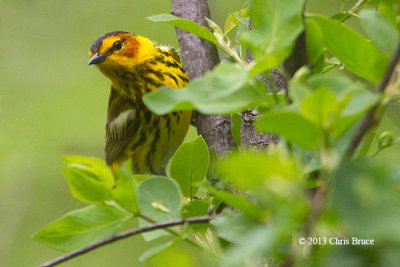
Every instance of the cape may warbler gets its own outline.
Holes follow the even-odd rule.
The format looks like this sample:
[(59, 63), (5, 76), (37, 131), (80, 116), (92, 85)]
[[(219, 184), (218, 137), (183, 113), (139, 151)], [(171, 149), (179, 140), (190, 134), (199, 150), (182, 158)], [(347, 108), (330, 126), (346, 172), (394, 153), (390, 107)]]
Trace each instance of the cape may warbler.
[(178, 54), (171, 48), (156, 45), (147, 38), (126, 32), (118, 31), (108, 33), (98, 38), (92, 45), (89, 52), (89, 65), (95, 64), (104, 75), (111, 80), (111, 89), (108, 106), (108, 113), (106, 126), (105, 149), (105, 159), (107, 164), (111, 166), (114, 171), (124, 160), (131, 159), (133, 172), (137, 174), (164, 174), (166, 164), (181, 143), (187, 131), (191, 116), (191, 112), (176, 112), (162, 116), (154, 114), (144, 105), (142, 98), (145, 93), (157, 90), (159, 86), (164, 85), (174, 88), (185, 87), (189, 80), (181, 65)]

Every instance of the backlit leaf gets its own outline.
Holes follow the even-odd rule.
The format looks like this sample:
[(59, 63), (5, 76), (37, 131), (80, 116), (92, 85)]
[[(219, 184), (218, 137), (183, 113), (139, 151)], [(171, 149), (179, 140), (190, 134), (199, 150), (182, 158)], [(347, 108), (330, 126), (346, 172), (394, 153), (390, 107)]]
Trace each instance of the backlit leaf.
[(58, 220), (46, 226), (33, 236), (35, 240), (48, 246), (59, 250), (68, 251), (74, 250), (89, 244), (100, 240), (116, 232), (129, 217), (120, 211), (113, 207), (104, 205), (93, 205), (77, 210), (68, 213)]
[(278, 110), (263, 115), (263, 116), (256, 120), (256, 125), (258, 130), (263, 132), (272, 133), (276, 134), (283, 137), (289, 141), (294, 143), (304, 148), (309, 149), (313, 149), (317, 147), (319, 141), (320, 135), (320, 131), (318, 126), (311, 121), (306, 118), (299, 113), (295, 111), (287, 110)]
[[(330, 52), (344, 64), (346, 68), (358, 75), (376, 84), (378, 83), (382, 76), (388, 63), (388, 57), (383, 54), (367, 39), (347, 26), (344, 25), (334, 20), (318, 15), (307, 17), (306, 23), (312, 23), (312, 29), (318, 26), (318, 34), (322, 34), (324, 45)], [(308, 34), (313, 35), (315, 30), (311, 30)]]
[(261, 103), (265, 97), (265, 88), (260, 87), (254, 78), (249, 81), (247, 70), (235, 64), (229, 63), (224, 63), (216, 67), (213, 71), (208, 73), (203, 77), (193, 80), (186, 88), (178, 90), (165, 87), (162, 87), (156, 91), (145, 95), (143, 99), (147, 107), (154, 112), (158, 114), (166, 114), (174, 111), (195, 109), (205, 114), (224, 114), (237, 111), (241, 111)]
[(255, 59), (256, 63), (253, 70), (254, 73), (261, 73), (268, 69), (278, 66), (290, 53), (293, 46), (294, 42), (303, 29), (302, 16), (303, 0), (287, 0), (283, 1), (269, 0), (255, 0), (251, 2), (250, 11), (250, 16), (252, 19), (253, 30), (242, 34), (242, 41), (250, 50)]
[(201, 26), (194, 22), (189, 20), (180, 18), (175, 16), (171, 14), (159, 14), (161, 15), (156, 15), (148, 17), (147, 19), (148, 19), (155, 22), (162, 22), (173, 25), (186, 31), (194, 34), (202, 38), (211, 42), (212, 43), (217, 44), (217, 40), (215, 36), (205, 27)]
[(90, 203), (99, 203), (111, 199), (111, 189), (114, 184), (114, 178), (110, 169), (102, 160), (95, 158), (88, 158), (76, 156), (69, 156), (62, 159), (67, 165), (63, 168), (63, 174), (67, 179), (72, 195), (83, 202)]

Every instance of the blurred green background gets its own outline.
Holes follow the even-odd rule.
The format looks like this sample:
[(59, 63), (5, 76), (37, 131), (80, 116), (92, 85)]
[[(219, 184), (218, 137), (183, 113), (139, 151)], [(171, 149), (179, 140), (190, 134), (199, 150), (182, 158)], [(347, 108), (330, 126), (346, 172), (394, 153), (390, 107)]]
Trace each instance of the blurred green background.
[[(87, 66), (89, 47), (97, 37), (109, 31), (124, 30), (145, 36), (162, 44), (169, 44), (178, 48), (175, 32), (172, 26), (146, 21), (146, 16), (170, 12), (170, 0), (122, 0), (118, 1), (106, 0), (87, 1), (69, 0), (0, 0), (0, 171), (0, 266), (35, 266), (62, 254), (33, 241), (30, 236), (46, 224), (73, 209), (85, 206), (70, 195), (66, 181), (62, 176), (60, 156), (74, 154), (103, 158), (104, 127), (110, 82), (95, 68)], [(137, 259), (139, 255), (154, 244), (143, 241), (140, 235), (100, 249), (66, 263), (62, 266), (141, 266)], [(240, 0), (210, 0), (211, 17), (221, 25), (229, 12), (239, 9), (244, 1)], [(321, 1), (310, 1), (310, 10), (329, 15), (339, 10), (341, 1), (337, 0)], [(400, 149), (399, 144), (381, 153), (380, 157), (400, 163)], [(391, 109), (385, 119), (384, 126), (400, 134), (394, 119), (397, 110)], [(347, 7), (356, 1), (346, 1)]]

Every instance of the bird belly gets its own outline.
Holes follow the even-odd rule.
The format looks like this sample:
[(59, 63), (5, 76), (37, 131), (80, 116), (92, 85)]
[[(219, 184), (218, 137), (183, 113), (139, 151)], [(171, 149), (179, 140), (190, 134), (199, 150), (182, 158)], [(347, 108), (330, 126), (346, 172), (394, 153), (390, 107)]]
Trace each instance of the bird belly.
[(152, 114), (150, 121), (145, 122), (148, 126), (141, 127), (139, 132), (132, 141), (128, 149), (128, 158), (132, 160), (132, 169), (135, 174), (152, 174), (165, 175), (165, 169), (169, 160), (182, 142), (187, 132), (188, 127), (190, 123), (191, 113), (190, 111), (185, 111), (183, 112), (176, 112), (162, 116)]

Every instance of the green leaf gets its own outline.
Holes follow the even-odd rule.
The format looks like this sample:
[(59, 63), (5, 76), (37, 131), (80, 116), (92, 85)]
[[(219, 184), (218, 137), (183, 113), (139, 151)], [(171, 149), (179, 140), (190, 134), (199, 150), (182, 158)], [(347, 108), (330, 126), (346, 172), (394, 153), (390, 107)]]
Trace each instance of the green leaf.
[(381, 97), (377, 95), (372, 93), (364, 88), (358, 87), (353, 87), (355, 88), (351, 88), (345, 92), (346, 95), (350, 95), (352, 96), (350, 101), (342, 112), (342, 115), (345, 116), (360, 114), (361, 114), (365, 113), (368, 109), (378, 102), (379, 98)]
[(86, 170), (92, 173), (93, 178), (105, 184), (110, 187), (114, 185), (114, 177), (109, 166), (106, 165), (103, 160), (96, 158), (87, 157), (79, 156), (65, 156), (61, 159), (68, 167), (72, 167)]
[(236, 64), (225, 63), (219, 65), (213, 70), (212, 75), (212, 79), (210, 79), (210, 87), (213, 89), (209, 91), (209, 97), (212, 99), (216, 99), (225, 97), (230, 95), (244, 87), (249, 80), (249, 74), (248, 70)]
[[(281, 196), (285, 196), (291, 192), (292, 192), (292, 183), (289, 181), (297, 181), (301, 175), (297, 166), (284, 152), (276, 151), (272, 148), (269, 154), (264, 153), (250, 152), (250, 151), (243, 154), (237, 153), (229, 155), (226, 159), (221, 160), (218, 165), (219, 170), (229, 178), (232, 183), (240, 189), (245, 190), (254, 190), (259, 191), (266, 195), (266, 189)], [(227, 199), (231, 197), (221, 193), (220, 194), (223, 198)], [(249, 203), (241, 203), (247, 210), (246, 206), (251, 207)], [(232, 199), (232, 203), (236, 201), (236, 199)]]
[[(198, 200), (194, 199), (183, 206), (181, 211), (182, 217), (183, 218), (188, 218), (200, 216), (207, 215), (210, 204), (210, 203), (204, 200)], [(190, 224), (190, 227), (196, 231), (200, 232), (204, 232), (206, 231), (208, 227), (208, 223), (196, 223), (194, 224)]]
[(315, 90), (321, 87), (326, 87), (332, 90), (335, 94), (339, 94), (349, 87), (353, 85), (354, 83), (351, 79), (343, 75), (317, 75), (313, 76), (304, 83), (313, 90)]
[(319, 125), (320, 125), (324, 128), (330, 127), (329, 126), (332, 118), (332, 114), (335, 108), (336, 100), (336, 96), (332, 91), (325, 87), (321, 87), (308, 96), (302, 101), (300, 105), (301, 109), (301, 113), (308, 119)]
[(144, 262), (156, 255), (176, 244), (176, 242), (174, 241), (170, 241), (165, 243), (151, 248), (140, 255), (139, 260), (140, 262)]
[(374, 9), (366, 9), (359, 12), (361, 25), (363, 30), (370, 39), (385, 53), (389, 55), (393, 54), (396, 46), (397, 40), (400, 38), (398, 30), (388, 21)]
[(333, 136), (340, 136), (346, 133), (346, 131), (352, 127), (369, 109), (379, 101), (380, 96), (374, 94), (362, 87), (358, 86), (348, 88), (337, 97), (339, 98), (338, 105), (342, 106), (333, 131)]
[(379, 12), (391, 23), (393, 27), (398, 27), (398, 22), (397, 18), (399, 17), (400, 11), (400, 6), (395, 2), (398, 0), (393, 0), (395, 1), (380, 1), (379, 6)]
[(77, 210), (68, 213), (58, 220), (46, 226), (40, 231), (33, 236), (35, 240), (45, 245), (58, 250), (69, 251), (77, 249), (102, 239), (116, 232), (129, 217), (115, 208), (110, 206), (102, 205), (93, 205)]
[(260, 221), (266, 218), (266, 214), (264, 210), (254, 204), (249, 200), (241, 196), (218, 190), (210, 190), (211, 193), (217, 198), (222, 200), (227, 204), (237, 209), (250, 218), (257, 221)]
[(241, 125), (242, 119), (241, 115), (237, 113), (233, 113), (231, 116), (231, 133), (238, 147), (241, 147)]
[(398, 208), (400, 204), (399, 167), (382, 162), (376, 159), (359, 159), (347, 163), (338, 170), (334, 175), (333, 205), (343, 222), (345, 227), (351, 231), (349, 236), (354, 236), (360, 238), (374, 239), (376, 243), (383, 246), (392, 242), (396, 243), (400, 241), (400, 232), (397, 221), (400, 222), (400, 214)]
[(192, 125), (189, 125), (189, 127), (186, 135), (183, 142), (191, 141), (195, 139), (199, 136), (197, 130), (197, 128)]
[(271, 68), (279, 66), (282, 62), (291, 52), (294, 42), (303, 29), (302, 18), (302, 12), (304, 0), (287, 0), (283, 1), (269, 0), (253, 0), (250, 9), (250, 16), (252, 20), (253, 30), (242, 34), (242, 41), (250, 50), (255, 59), (256, 63), (253, 71), (256, 73), (261, 73)]
[(208, 24), (209, 28), (213, 30), (212, 31), (214, 35), (217, 39), (217, 42), (221, 36), (222, 38), (223, 33), (221, 29), (215, 22), (210, 19), (206, 17), (204, 17), (204, 18)]
[(94, 158), (88, 158), (76, 156), (62, 157), (63, 162), (67, 164), (63, 169), (63, 174), (67, 179), (71, 193), (76, 198), (87, 203), (100, 203), (110, 199), (111, 197), (111, 189), (114, 184), (114, 178), (110, 169), (102, 160)]
[[(171, 220), (180, 218), (180, 213), (182, 202), (182, 195), (178, 185), (175, 181), (167, 177), (151, 177), (139, 183), (137, 187), (137, 201), (141, 214), (146, 216), (156, 222), (170, 221)], [(169, 233), (163, 230), (158, 230), (142, 234), (145, 240), (148, 241)], [(142, 227), (147, 226), (152, 223), (140, 219), (138, 224)], [(161, 209), (157, 207), (164, 207)]]
[(194, 22), (189, 20), (180, 18), (170, 14), (159, 14), (161, 15), (156, 15), (148, 17), (147, 19), (148, 19), (155, 22), (162, 22), (173, 25), (174, 26), (182, 29), (186, 31), (194, 34), (198, 36), (203, 39), (210, 41), (212, 43), (217, 45), (217, 40), (215, 36), (205, 27), (201, 26)]
[(271, 255), (270, 253), (274, 246), (278, 244), (283, 238), (281, 232), (275, 231), (264, 225), (259, 226), (254, 226), (250, 228), (240, 237), (239, 244), (230, 247), (225, 251), (223, 261), (223, 266), (245, 266), (245, 262), (250, 259), (259, 258), (263, 255)]
[[(142, 233), (142, 236), (144, 240), (148, 242), (162, 237), (170, 235), (170, 233), (165, 230), (161, 229), (160, 230), (156, 230), (148, 232)], [(146, 227), (152, 225), (153, 223), (139, 217), (138, 223), (139, 221), (139, 227)]]
[[(296, 230), (286, 225), (275, 225), (271, 226), (261, 225), (256, 225), (248, 229), (239, 239), (239, 243), (233, 246), (229, 246), (225, 251), (222, 266), (246, 266), (246, 262), (253, 261), (256, 259), (262, 258), (266, 255), (274, 255), (274, 260), (280, 261), (284, 261), (287, 257), (289, 250), (289, 245), (293, 237), (291, 235)], [(269, 266), (276, 266), (274, 265), (268, 265)]]
[[(306, 38), (307, 58), (308, 60), (310, 65), (316, 64), (320, 58), (324, 56), (324, 47), (323, 36), (318, 24), (312, 21), (308, 21), (305, 26), (306, 28)], [(308, 34), (308, 33), (312, 33), (313, 34)]]
[(323, 125), (332, 127), (332, 134), (337, 137), (342, 135), (359, 120), (361, 116), (379, 100), (378, 96), (365, 89), (361, 83), (355, 82), (343, 75), (336, 75), (316, 75), (300, 84), (290, 83), (292, 95), (296, 101), (301, 101), (301, 110), (304, 116), (316, 123), (319, 123), (319, 117)]
[(378, 49), (368, 40), (364, 37), (348, 27), (334, 20), (319, 15), (307, 17), (306, 23), (314, 23), (311, 28), (314, 29), (317, 24), (319, 28), (319, 32), (313, 31), (306, 33), (311, 35), (315, 34), (322, 34), (324, 43), (327, 49), (344, 64), (346, 68), (358, 75), (376, 84), (377, 84), (383, 75), (388, 62), (388, 57), (380, 53)]
[(182, 218), (187, 218), (200, 216), (205, 215), (207, 215), (208, 210), (210, 205), (210, 203), (204, 200), (199, 200), (195, 199), (187, 203), (182, 207), (182, 212), (181, 210), (182, 216)]
[(305, 98), (313, 92), (306, 86), (302, 83), (298, 83), (291, 81), (289, 83), (289, 90), (291, 99), (296, 103), (300, 102)]
[(257, 224), (248, 217), (243, 214), (231, 214), (227, 216), (220, 217), (210, 222), (213, 227), (214, 227), (216, 231), (218, 236), (224, 239), (233, 243), (239, 243), (242, 238), (248, 231), (252, 227)]
[[(224, 251), (223, 266), (246, 266), (245, 262), (251, 261), (258, 258), (262, 258), (266, 255), (274, 255), (274, 259), (278, 261), (284, 261), (289, 253), (291, 243), (294, 237), (293, 235), (299, 229), (299, 225), (303, 224), (309, 213), (308, 206), (304, 200), (294, 198), (287, 202), (280, 202), (277, 209), (278, 214), (270, 219), (267, 224), (251, 224), (238, 218), (234, 221), (238, 227), (238, 231), (242, 235), (238, 235), (234, 245), (229, 247)], [(229, 222), (227, 226), (235, 227), (235, 223)], [(225, 233), (232, 235), (228, 230), (225, 230)], [(244, 226), (246, 230), (241, 232)]]
[(225, 63), (217, 66), (212, 72), (208, 73), (203, 77), (193, 80), (186, 88), (178, 90), (166, 87), (162, 87), (156, 91), (145, 95), (143, 99), (147, 107), (155, 113), (160, 114), (166, 114), (175, 111), (196, 109), (202, 113), (207, 114), (224, 114), (243, 110), (261, 103), (265, 95), (265, 88), (260, 87), (255, 79), (249, 80), (247, 70), (235, 64), (229, 63)]
[(172, 178), (178, 182), (182, 190), (183, 195), (186, 197), (192, 198), (197, 191), (196, 187), (196, 183), (200, 182), (206, 176), (208, 168), (210, 161), (210, 157), (207, 145), (202, 136), (198, 136), (195, 140), (188, 142), (183, 143), (178, 149), (175, 153), (171, 160), (170, 169), (170, 174)]
[(135, 174), (134, 173), (133, 178), (136, 183), (138, 183), (150, 177), (151, 177), (151, 175), (145, 174)]
[(294, 74), (292, 80), (293, 82), (297, 82), (298, 83), (304, 81), (310, 77), (311, 73), (311, 69), (307, 66), (301, 66)]
[(123, 208), (128, 211), (134, 214), (138, 213), (138, 207), (136, 201), (136, 195), (134, 187), (133, 175), (130, 166), (130, 162), (125, 163), (118, 171), (117, 176), (117, 182), (116, 187), (112, 190), (111, 194), (113, 199)]
[(256, 120), (256, 125), (258, 130), (263, 132), (272, 133), (282, 136), (290, 142), (292, 142), (304, 148), (309, 149), (313, 149), (317, 147), (321, 133), (317, 125), (303, 116), (299, 113), (294, 111), (288, 110), (278, 110), (263, 115), (263, 116)]
[(228, 35), (231, 31), (235, 29), (238, 25), (242, 24), (248, 25), (248, 17), (247, 19), (248, 13), (248, 8), (247, 8), (234, 12), (230, 13), (225, 21), (224, 28), (224, 36)]
[(195, 254), (196, 251), (191, 250), (184, 246), (176, 246), (172, 245), (172, 246), (164, 250), (160, 253), (151, 258), (150, 262), (144, 266), (150, 266), (157, 267), (155, 266), (168, 267), (195, 267), (204, 266), (200, 263), (202, 263), (204, 259), (199, 258), (197, 253)]
[[(182, 195), (180, 190), (178, 186), (175, 181), (167, 177), (159, 177), (155, 176), (147, 179), (139, 183), (137, 187), (137, 199), (140, 211), (144, 215), (151, 218), (156, 221), (159, 222), (180, 218), (180, 212), (182, 201)], [(160, 204), (168, 209), (170, 211), (168, 213), (159, 210), (154, 207), (154, 203)]]
[(309, 20), (305, 25), (305, 31), (307, 55), (308, 64), (311, 68), (311, 73), (319, 73), (323, 71), (325, 64), (324, 44), (322, 32), (317, 24)]
[(347, 13), (349, 12), (345, 12), (341, 11), (342, 12), (337, 13), (329, 18), (339, 21), (341, 21), (345, 20), (346, 16), (350, 15)]
[(216, 151), (215, 147), (212, 147), (210, 154), (210, 163), (207, 174), (207, 178), (209, 181), (214, 180), (220, 180), (220, 178), (218, 174), (217, 166), (220, 159)]

